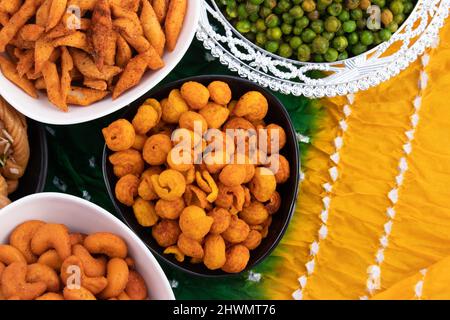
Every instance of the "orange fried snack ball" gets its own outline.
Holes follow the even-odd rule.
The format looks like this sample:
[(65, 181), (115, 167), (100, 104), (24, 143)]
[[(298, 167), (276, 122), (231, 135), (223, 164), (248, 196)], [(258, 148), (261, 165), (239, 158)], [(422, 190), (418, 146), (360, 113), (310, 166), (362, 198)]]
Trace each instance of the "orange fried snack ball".
[(250, 257), (250, 253), (248, 248), (240, 244), (238, 244), (233, 246), (226, 251), (226, 263), (222, 266), (222, 270), (228, 273), (238, 273), (244, 270), (248, 263)]
[(211, 100), (212, 100), (216, 103), (222, 105), (226, 105), (231, 101), (232, 97), (232, 93), (230, 88), (228, 84), (224, 82), (220, 81), (213, 81), (208, 85), (208, 89), (210, 94)]
[(129, 174), (120, 178), (117, 183), (115, 187), (115, 194), (118, 201), (127, 206), (132, 206), (134, 203), (134, 199), (138, 194), (139, 179), (136, 175)]
[(180, 215), (179, 224), (182, 231), (187, 237), (197, 240), (201, 239), (209, 233), (211, 226), (213, 222), (213, 218), (206, 215), (205, 211), (201, 208), (196, 206), (189, 206), (184, 209)]
[(162, 199), (159, 199), (156, 203), (155, 209), (157, 215), (164, 219), (169, 219), (173, 220), (178, 219), (181, 213), (185, 207), (185, 204), (183, 198), (179, 197), (181, 198), (177, 198), (174, 200), (170, 201)]
[(174, 88), (170, 93), (168, 98), (161, 101), (162, 113), (162, 118), (164, 122), (174, 124), (178, 123), (181, 115), (185, 112), (189, 110), (189, 108), (187, 104), (181, 95), (180, 90)]
[(171, 201), (175, 200), (183, 195), (186, 189), (186, 183), (183, 174), (177, 171), (171, 169), (167, 169), (158, 175), (152, 175), (151, 179), (154, 190), (159, 197), (165, 200)]
[(205, 119), (207, 123), (209, 128), (213, 128), (217, 129), (221, 127), (227, 120), (229, 116), (229, 110), (221, 105), (218, 104), (213, 102), (209, 102), (204, 108), (199, 111), (200, 115)]
[(135, 130), (138, 134), (145, 134), (149, 131), (154, 127), (155, 127), (159, 120), (159, 116), (157, 111), (151, 105), (145, 104), (138, 108), (138, 110), (135, 116), (132, 121), (132, 125), (134, 126)]
[(179, 120), (179, 124), (180, 128), (184, 128), (194, 132), (198, 132), (199, 131), (195, 131), (196, 125), (202, 134), (206, 132), (208, 128), (208, 124), (204, 117), (200, 114), (196, 112), (192, 111), (187, 111), (180, 116)]
[(275, 175), (275, 177), (277, 184), (282, 184), (286, 182), (289, 178), (290, 176), (290, 166), (288, 160), (282, 155), (277, 155), (279, 154), (275, 155), (271, 155), (269, 158), (269, 162), (267, 166), (270, 168)]
[(204, 251), (199, 241), (191, 238), (187, 236), (183, 233), (182, 232), (178, 239), (177, 245), (180, 250), (187, 256), (199, 259), (202, 259), (204, 255)]
[(132, 149), (128, 149), (130, 150), (119, 151), (110, 156), (109, 160), (113, 167), (114, 174), (119, 178), (128, 174), (133, 174), (139, 177), (144, 170), (144, 162), (142, 158), (141, 153)]
[(168, 154), (172, 148), (172, 143), (170, 137), (164, 134), (155, 134), (148, 138), (144, 146), (143, 151), (143, 157), (146, 162), (151, 165), (161, 165), (165, 163), (167, 158)]
[(178, 223), (176, 221), (164, 219), (152, 227), (152, 236), (157, 242), (159, 246), (166, 248), (176, 244), (181, 233)]
[[(267, 133), (267, 152), (269, 155), (272, 151), (272, 144), (276, 150), (273, 151), (277, 152), (283, 148), (285, 146), (286, 142), (286, 134), (284, 130), (281, 126), (274, 124), (270, 124), (265, 128)], [(276, 140), (278, 137), (278, 151), (275, 147), (277, 141)]]
[(209, 211), (208, 216), (212, 217), (214, 219), (210, 231), (211, 234), (220, 234), (227, 230), (230, 225), (231, 220), (231, 216), (230, 212), (225, 209), (221, 208), (215, 208), (210, 212)]
[(138, 197), (133, 205), (133, 211), (136, 218), (139, 224), (144, 227), (150, 227), (156, 224), (159, 219), (158, 215), (156, 214), (154, 204), (139, 197)]
[(247, 238), (241, 243), (250, 250), (253, 250), (257, 248), (260, 244), (262, 240), (262, 236), (261, 233), (256, 230), (251, 230)]
[(131, 148), (135, 142), (135, 138), (136, 134), (133, 126), (128, 120), (124, 119), (119, 119), (110, 124), (107, 128), (101, 129), (106, 143), (109, 149), (113, 151), (123, 151)]
[(247, 176), (247, 173), (246, 168), (244, 165), (236, 164), (228, 164), (228, 165), (224, 167), (219, 175), (219, 178), (220, 182), (227, 186), (231, 187), (236, 186), (243, 184)]
[(211, 235), (213, 234), (207, 236), (204, 242), (204, 255), (203, 260), (205, 265), (208, 269), (213, 270), (219, 269), (223, 267), (226, 261), (226, 247), (224, 239), (219, 235)]
[(275, 177), (273, 173), (270, 169), (262, 167), (258, 167), (255, 172), (255, 174), (250, 184), (250, 190), (252, 194), (258, 201), (263, 202), (269, 201), (276, 189), (276, 181)]
[(143, 173), (141, 176), (141, 180), (139, 184), (138, 191), (139, 196), (145, 200), (149, 201), (158, 199), (158, 196), (154, 190), (153, 187), (151, 180), (151, 176), (160, 174), (163, 170), (157, 166), (153, 166), (155, 167), (151, 167), (145, 171)]
[(262, 224), (269, 216), (269, 214), (267, 210), (263, 204), (259, 202), (254, 201), (250, 203), (250, 205), (242, 210), (239, 215), (240, 218), (250, 225), (255, 225)]
[(202, 109), (208, 102), (210, 97), (210, 93), (206, 87), (200, 83), (194, 81), (190, 81), (184, 83), (181, 88), (181, 95), (188, 104), (191, 109), (197, 110)]
[(240, 117), (244, 117), (250, 121), (255, 121), (264, 119), (268, 111), (268, 102), (266, 98), (260, 92), (254, 91), (250, 91), (243, 95), (238, 101), (233, 111), (236, 116)]
[(227, 241), (231, 243), (239, 243), (245, 240), (250, 232), (250, 228), (248, 224), (244, 221), (238, 218), (237, 216), (233, 215), (231, 218), (230, 224), (228, 228), (222, 233), (223, 238)]

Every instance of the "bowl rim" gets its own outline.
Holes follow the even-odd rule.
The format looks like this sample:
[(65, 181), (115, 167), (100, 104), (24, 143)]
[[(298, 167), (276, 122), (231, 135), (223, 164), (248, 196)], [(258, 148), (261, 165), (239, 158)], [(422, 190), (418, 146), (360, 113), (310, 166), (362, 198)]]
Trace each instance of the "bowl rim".
[[(192, 20), (192, 25), (190, 25), (193, 33), (188, 33), (188, 35), (183, 43), (178, 43), (176, 48), (172, 53), (178, 51), (180, 56), (169, 66), (165, 66), (161, 69), (156, 71), (155, 79), (150, 84), (146, 86), (140, 83), (134, 88), (137, 92), (127, 95), (126, 92), (118, 99), (113, 101), (110, 94), (98, 102), (108, 101), (111, 106), (98, 112), (82, 114), (75, 117), (71, 116), (72, 112), (64, 112), (59, 110), (48, 101), (48, 105), (54, 109), (54, 112), (59, 112), (65, 116), (58, 117), (43, 115), (39, 110), (42, 107), (38, 105), (31, 108), (25, 103), (16, 99), (16, 91), (35, 102), (41, 98), (35, 99), (30, 97), (0, 72), (0, 82), (5, 81), (18, 90), (10, 91), (7, 86), (0, 85), (0, 95), (15, 109), (29, 118), (42, 123), (56, 125), (70, 125), (84, 123), (102, 118), (126, 107), (144, 95), (150, 90), (158, 86), (158, 84), (166, 78), (180, 62), (186, 54), (190, 47), (194, 39), (199, 23), (200, 16), (202, 8), (201, 0), (190, 1), (191, 11), (188, 6), (187, 13)], [(69, 106), (72, 108), (88, 108), (95, 109), (96, 103), (89, 106)], [(33, 111), (37, 106), (38, 111)]]
[[(331, 62), (324, 61), (322, 62), (307, 61), (305, 62), (290, 58), (285, 58), (277, 54), (272, 53), (250, 41), (233, 26), (220, 9), (215, 0), (210, 0), (214, 7), (216, 11), (227, 24), (231, 29), (235, 35), (249, 44), (256, 50), (260, 51), (269, 56), (273, 58), (280, 59), (292, 63), (296, 65), (312, 65), (316, 64), (325, 65), (331, 65), (345, 63), (348, 61), (354, 61), (358, 59), (364, 55), (369, 55), (376, 51), (380, 45), (387, 41), (384, 41), (372, 48), (360, 54), (346, 59), (338, 60)], [(406, 25), (406, 22), (411, 19), (412, 15), (418, 8), (418, 4), (425, 0), (417, 0), (413, 10), (398, 28), (396, 32), (392, 33), (392, 36), (401, 32), (402, 32)]]
[[(51, 201), (54, 199), (59, 199), (65, 201), (71, 202), (81, 207), (84, 206), (88, 207), (104, 218), (111, 219), (113, 223), (119, 225), (124, 231), (138, 246), (141, 251), (148, 251), (146, 246), (142, 240), (124, 223), (119, 219), (106, 210), (96, 204), (75, 196), (67, 194), (54, 192), (44, 192), (30, 195), (19, 199), (6, 207), (9, 210), (0, 210), (0, 219), (4, 217), (6, 218), (11, 212), (10, 211), (15, 209), (15, 207), (19, 206), (23, 203), (32, 202), (38, 200)], [(168, 290), (172, 300), (175, 300), (175, 296), (166, 275), (153, 254), (150, 251), (149, 258), (155, 265), (156, 269)]]
[[(299, 146), (297, 142), (296, 132), (289, 114), (281, 101), (269, 90), (249, 80), (234, 76), (217, 74), (210, 75), (200, 75), (183, 78), (154, 88), (146, 94), (149, 98), (161, 91), (166, 90), (172, 87), (178, 87), (182, 84), (188, 81), (192, 81), (208, 79), (222, 81), (231, 80), (257, 87), (262, 91), (273, 97), (275, 102), (280, 106), (281, 111), (288, 121), (288, 132), (286, 132), (294, 142), (294, 155), (297, 165), (297, 173), (294, 178), (294, 185), (292, 191), (295, 195), (289, 206), (289, 211), (280, 231), (268, 250), (252, 263), (252, 265), (248, 266), (242, 271), (237, 273), (206, 274), (194, 271), (183, 265), (178, 265), (156, 250), (144, 241), (140, 240), (149, 248), (149, 250), (155, 255), (174, 268), (191, 275), (201, 278), (219, 278), (238, 277), (259, 265), (264, 260), (269, 257), (272, 252), (277, 248), (281, 240), (284, 236), (286, 232), (294, 213), (297, 202), (300, 177), (300, 171), (301, 163)], [(107, 169), (108, 162), (107, 157), (109, 150), (105, 142), (103, 149), (102, 168), (104, 181), (111, 201), (117, 213), (127, 226), (134, 232), (133, 228), (128, 222), (118, 204), (114, 192), (113, 187), (108, 178)], [(132, 106), (130, 105), (124, 113), (117, 118), (121, 118), (127, 114)]]

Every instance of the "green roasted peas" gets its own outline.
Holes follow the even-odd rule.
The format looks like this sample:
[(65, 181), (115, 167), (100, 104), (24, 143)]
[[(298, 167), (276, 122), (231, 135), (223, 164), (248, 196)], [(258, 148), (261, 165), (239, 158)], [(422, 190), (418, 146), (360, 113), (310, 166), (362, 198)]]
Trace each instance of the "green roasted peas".
[(303, 30), (303, 29), (296, 26), (293, 28), (293, 34), (296, 36), (302, 35), (301, 34)]
[(390, 30), (386, 29), (382, 29), (381, 31), (380, 29), (379, 35), (381, 40), (383, 41), (387, 41), (391, 38), (392, 34)]
[(259, 11), (260, 7), (259, 5), (255, 5), (249, 2), (248, 1), (245, 5), (245, 7), (247, 11), (248, 14), (251, 15), (256, 13), (256, 15)]
[(391, 22), (387, 27), (387, 28), (391, 33), (395, 33), (397, 31), (399, 27), (397, 23), (395, 22)]
[(403, 13), (404, 9), (404, 7), (403, 2), (399, 0), (396, 0), (391, 2), (389, 7), (393, 14), (395, 15)]
[(329, 7), (328, 5), (327, 11), (330, 15), (335, 16), (339, 16), (339, 15), (342, 11), (342, 5), (339, 3), (333, 2)]
[(403, 12), (406, 14), (410, 14), (413, 11), (414, 7), (413, 3), (411, 2), (404, 2), (403, 4), (404, 8)]
[(365, 30), (361, 32), (360, 39), (361, 44), (366, 45), (364, 46), (368, 46), (374, 43), (374, 37), (372, 32), (367, 30)]
[(298, 27), (302, 29), (306, 28), (309, 24), (310, 23), (307, 17), (305, 16), (304, 16), (299, 19), (297, 19), (295, 23), (296, 27)]
[(311, 12), (315, 10), (316, 8), (316, 3), (312, 0), (304, 0), (302, 4), (302, 9), (306, 12)]
[(309, 61), (311, 58), (311, 51), (309, 46), (305, 44), (302, 44), (297, 50), (297, 56), (298, 60), (305, 62)]
[(315, 39), (316, 35), (316, 34), (312, 29), (308, 28), (302, 32), (301, 37), (302, 41), (306, 43), (310, 43)]
[(246, 20), (241, 20), (243, 21), (238, 21), (235, 26), (237, 30), (241, 33), (246, 33), (250, 32), (251, 26), (251, 25), (250, 21)]
[(346, 0), (346, 8), (350, 9), (354, 9), (358, 8), (360, 4), (360, 0)]
[(258, 19), (255, 23), (256, 29), (257, 31), (262, 32), (266, 31), (267, 28), (263, 19)]
[(323, 11), (327, 9), (326, 8), (334, 1), (330, 0), (318, 0), (317, 3), (317, 8), (319, 11)]
[(265, 33), (264, 32), (260, 32), (256, 34), (256, 42), (259, 46), (263, 47), (265, 45), (267, 41), (267, 37)]
[(246, 19), (248, 16), (249, 15), (246, 9), (246, 8), (245, 4), (240, 4), (237, 8), (237, 10), (238, 18), (242, 20)]
[(351, 49), (352, 53), (356, 56), (361, 54), (367, 51), (367, 46), (364, 45), (360, 43), (356, 43)]
[(290, 39), (289, 44), (290, 45), (292, 49), (296, 50), (297, 49), (302, 45), (302, 41), (301, 38), (297, 36), (294, 36)]
[(357, 33), (355, 32), (351, 33), (347, 36), (348, 43), (351, 45), (354, 45), (358, 43), (359, 39), (359, 37)]
[(265, 23), (267, 28), (272, 28), (276, 27), (280, 24), (280, 20), (277, 15), (273, 14), (270, 14), (267, 18), (266, 16)]
[(237, 7), (235, 2), (232, 2), (228, 4), (226, 8), (226, 12), (228, 16), (228, 17), (232, 19), (237, 17), (238, 15)]
[(350, 20), (350, 15), (349, 11), (345, 10), (343, 10), (339, 15), (338, 17), (341, 22), (344, 22)]
[(254, 13), (250, 15), (249, 15), (248, 19), (252, 22), (256, 22), (259, 18), (259, 17), (258, 13)]
[(312, 50), (314, 53), (321, 54), (325, 54), (329, 47), (329, 41), (323, 37), (322, 36), (318, 36), (313, 40), (312, 45)]
[(372, 0), (372, 4), (375, 5), (379, 6), (381, 8), (385, 7), (386, 3), (386, 0)]
[(357, 21), (356, 20), (357, 27), (359, 30), (363, 30), (366, 29), (367, 25), (367, 23), (366, 19), (361, 19)]
[(289, 24), (293, 24), (295, 20), (289, 13), (283, 13), (282, 18), (284, 22)]
[(282, 32), (281, 28), (277, 27), (273, 27), (275, 28), (269, 28), (267, 31), (267, 38), (270, 40), (280, 40), (282, 36)]
[(324, 31), (323, 33), (322, 31), (322, 36), (328, 40), (330, 41), (335, 37), (335, 33)]
[(264, 0), (249, 0), (250, 2), (251, 3), (255, 5), (260, 5), (264, 3)]
[(313, 57), (314, 62), (320, 63), (325, 61), (323, 55), (319, 54), (315, 54)]
[(339, 19), (333, 16), (330, 16), (332, 17), (328, 17), (325, 21), (325, 25), (324, 23), (325, 29), (329, 32), (336, 32), (340, 29), (341, 25), (341, 23)]
[(345, 22), (344, 22), (342, 27), (345, 33), (351, 33), (355, 31), (357, 27), (356, 22), (352, 20), (350, 20)]
[(264, 2), (263, 6), (267, 8), (271, 9), (275, 8), (277, 4), (277, 0), (264, 0)]
[(328, 62), (333, 62), (337, 60), (339, 55), (338, 51), (332, 48), (329, 48), (324, 55), (324, 59)]
[(397, 23), (399, 25), (400, 25), (404, 22), (405, 18), (405, 16), (402, 12), (401, 14), (398, 14), (394, 16), (394, 20), (393, 21)]
[(373, 34), (374, 38), (374, 42), (372, 42), (376, 45), (378, 45), (383, 42), (380, 36), (379, 32), (376, 32)]
[(259, 15), (261, 18), (265, 18), (269, 16), (272, 12), (272, 10), (268, 8), (264, 7), (263, 6), (260, 10)]
[(313, 11), (309, 13), (308, 13), (307, 17), (308, 17), (310, 21), (314, 21), (319, 19), (320, 17), (320, 13), (316, 10)]
[(319, 34), (323, 32), (324, 30), (324, 22), (321, 20), (317, 20), (312, 22), (311, 21), (310, 28), (317, 34)]
[(288, 44), (284, 43), (280, 45), (278, 52), (279, 55), (285, 58), (289, 58), (291, 55), (292, 57), (293, 51), (292, 49)]
[(290, 9), (289, 12), (290, 16), (291, 16), (295, 19), (302, 18), (300, 17), (304, 16), (304, 12), (300, 5), (296, 5)]
[(267, 41), (265, 45), (265, 49), (270, 52), (272, 53), (276, 53), (278, 51), (279, 47), (279, 43), (276, 41)]
[(285, 23), (284, 22), (281, 26), (281, 29), (282, 33), (286, 35), (290, 35), (291, 34), (293, 30), (293, 26)]
[(352, 20), (358, 20), (363, 18), (363, 11), (360, 9), (358, 8), (350, 11), (350, 16)]
[(334, 48), (340, 52), (343, 52), (348, 46), (348, 41), (346, 37), (342, 36), (337, 36), (339, 37), (334, 38), (332, 42), (332, 44), (333, 48)]
[(291, 7), (291, 3), (287, 0), (283, 0), (279, 1), (276, 8), (278, 10), (275, 12), (283, 13), (288, 11)]
[(348, 59), (348, 53), (347, 51), (343, 51), (345, 52), (341, 52), (338, 56), (338, 60), (340, 61), (343, 60)]

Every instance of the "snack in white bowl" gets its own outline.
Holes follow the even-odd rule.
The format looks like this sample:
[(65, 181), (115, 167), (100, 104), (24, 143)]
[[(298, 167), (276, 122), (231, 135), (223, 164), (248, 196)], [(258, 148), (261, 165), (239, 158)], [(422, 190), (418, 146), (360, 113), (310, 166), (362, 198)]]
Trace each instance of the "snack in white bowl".
[[(44, 31), (37, 21), (33, 24), (17, 17), (22, 9), (16, 12), (9, 21), (8, 28), (4, 27), (0, 33), (0, 51), (4, 52), (0, 58), (0, 66), (3, 72), (0, 76), (0, 92), (8, 102), (28, 117), (44, 123), (57, 124), (71, 124), (80, 123), (96, 119), (116, 111), (129, 104), (157, 85), (180, 61), (189, 47), (196, 32), (200, 10), (200, 1), (174, 0), (170, 1), (165, 20), (158, 25), (158, 17), (157, 6), (150, 14), (143, 9), (150, 6), (149, 0), (145, 2), (147, 6), (139, 6), (137, 11), (124, 7), (125, 3), (137, 1), (115, 1), (109, 0), (111, 14), (106, 17), (94, 15), (94, 8), (80, 8), (68, 2), (64, 15), (53, 29)], [(112, 42), (118, 49), (110, 49), (108, 37), (102, 37), (104, 30), (112, 30), (118, 40)], [(31, 26), (42, 33), (35, 41), (31, 41)], [(77, 22), (75, 31), (67, 27), (69, 20)], [(156, 33), (165, 38), (165, 52), (164, 43), (156, 42)], [(38, 17), (40, 7), (36, 10), (30, 10), (29, 15)], [(97, 7), (108, 1), (95, 1)], [(73, 105), (91, 105), (88, 108)], [(155, 23), (149, 25), (152, 16)], [(82, 16), (79, 20), (69, 18)], [(43, 91), (35, 98), (38, 93), (36, 89)], [(34, 0), (27, 0), (24, 5)], [(145, 72), (146, 66), (151, 70)], [(98, 9), (99, 14), (105, 11)]]
[[(11, 243), (11, 232), (23, 223), (32, 220), (38, 220), (46, 223), (63, 224), (73, 233), (93, 235), (103, 232), (116, 235), (126, 243), (127, 251), (126, 256), (134, 259), (133, 267), (142, 277), (148, 289), (148, 298), (154, 300), (173, 300), (174, 296), (167, 278), (156, 260), (140, 239), (119, 220), (103, 209), (85, 200), (72, 196), (55, 193), (40, 193), (21, 199), (0, 211), (0, 223), (2, 227), (0, 233), (0, 243), (4, 249), (6, 243)], [(41, 245), (47, 241), (36, 241), (37, 231), (33, 236), (30, 244), (32, 252), (37, 252), (36, 250), (46, 250)], [(54, 246), (57, 254), (66, 256), (74, 252), (65, 252), (64, 246)], [(91, 253), (95, 251), (92, 247), (93, 243), (88, 244), (87, 237), (84, 241), (84, 247), (88, 246)], [(109, 270), (115, 267), (108, 264), (108, 269), (105, 275), (107, 279)], [(110, 257), (109, 261), (120, 260)], [(7, 260), (3, 264), (10, 264)], [(43, 290), (37, 286), (36, 290)], [(55, 229), (54, 233), (61, 232)], [(53, 232), (44, 232), (48, 235)], [(4, 269), (2, 279), (5, 277)], [(20, 265), (16, 266), (20, 270)], [(4, 280), (1, 285), (4, 286)]]

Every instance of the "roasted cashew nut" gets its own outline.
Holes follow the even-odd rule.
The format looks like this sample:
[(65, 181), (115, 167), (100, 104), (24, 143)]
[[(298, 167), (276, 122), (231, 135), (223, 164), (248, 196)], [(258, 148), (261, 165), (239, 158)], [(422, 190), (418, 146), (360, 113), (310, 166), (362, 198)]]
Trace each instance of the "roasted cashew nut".
[(34, 264), (28, 265), (27, 273), (26, 277), (26, 281), (30, 283), (35, 283), (44, 282), (47, 287), (47, 291), (52, 292), (58, 292), (60, 289), (60, 281), (58, 276), (56, 272), (48, 266), (43, 264), (36, 263)]
[(72, 247), (73, 255), (77, 257), (81, 260), (84, 270), (85, 274), (89, 277), (101, 277), (105, 275), (106, 271), (106, 260), (104, 257), (96, 258), (92, 257), (88, 250), (81, 245), (77, 244)]
[(81, 287), (77, 289), (69, 289), (67, 286), (63, 291), (63, 295), (65, 300), (97, 300), (93, 294), (88, 290), (82, 287)]
[(62, 263), (63, 262), (60, 257), (56, 251), (57, 250), (52, 249), (52, 250), (47, 251), (40, 256), (37, 262), (41, 264), (44, 264), (48, 266), (54, 270), (58, 272), (60, 271)]
[(22, 253), (16, 248), (10, 245), (0, 245), (0, 262), (6, 265), (9, 265), (15, 262), (26, 262), (26, 260)]
[(114, 258), (108, 262), (107, 267), (107, 276), (108, 284), (104, 290), (100, 293), (100, 297), (104, 299), (112, 298), (117, 296), (124, 291), (127, 285), (129, 277), (129, 269), (127, 264), (124, 259)]
[(148, 290), (145, 281), (141, 275), (135, 271), (130, 271), (129, 274), (128, 281), (125, 289), (125, 293), (129, 296), (130, 299), (135, 300), (144, 300), (147, 298), (148, 294)]
[(38, 228), (31, 241), (31, 250), (33, 254), (40, 255), (50, 249), (54, 248), (62, 260), (63, 260), (71, 255), (71, 249), (70, 238), (69, 233), (67, 227), (61, 224), (45, 224)]
[(111, 233), (105, 232), (100, 232), (89, 235), (84, 242), (84, 247), (92, 254), (104, 254), (111, 258), (119, 258), (123, 259), (127, 257), (128, 250), (125, 242), (119, 237)]
[(34, 220), (32, 221), (28, 221), (23, 223), (14, 229), (10, 237), (9, 241), (11, 245), (19, 250), (23, 255), (27, 261), (27, 263), (33, 263), (37, 261), (37, 257), (31, 252), (31, 248), (30, 244), (32, 238), (38, 229), (46, 223), (40, 221)]
[(21, 300), (32, 300), (41, 295), (46, 291), (47, 287), (46, 283), (43, 282), (29, 283), (26, 281), (27, 271), (27, 266), (26, 262), (14, 262), (4, 269), (1, 280), (2, 288), (2, 292), (6, 299), (14, 298)]

